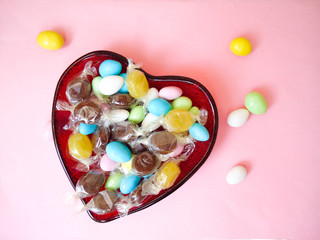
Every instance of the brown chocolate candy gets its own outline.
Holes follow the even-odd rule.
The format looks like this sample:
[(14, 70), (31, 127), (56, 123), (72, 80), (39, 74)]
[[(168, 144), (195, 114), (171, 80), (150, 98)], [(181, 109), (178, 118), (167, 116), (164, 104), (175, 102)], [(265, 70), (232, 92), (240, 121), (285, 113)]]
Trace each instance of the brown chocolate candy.
[(132, 153), (136, 154), (147, 150), (147, 149), (144, 144), (137, 142), (139, 141), (134, 141), (130, 143), (130, 148), (131, 146)]
[(93, 148), (95, 152), (100, 151), (105, 151), (107, 145), (109, 141), (110, 135), (110, 131), (108, 127), (104, 127), (102, 126), (97, 129), (91, 137), (91, 141)]
[(113, 204), (116, 202), (117, 198), (117, 196), (115, 192), (114, 191), (106, 190), (101, 192), (100, 192), (95, 196), (92, 199), (93, 208), (98, 208), (94, 211), (97, 212), (104, 214), (108, 212), (113, 208)]
[(135, 204), (133, 205), (137, 206), (142, 203), (147, 196), (146, 195), (142, 195), (142, 185), (139, 185), (130, 195), (131, 200), (132, 204)]
[(85, 100), (90, 96), (91, 92), (91, 86), (89, 82), (85, 80), (81, 79), (75, 79), (68, 83), (66, 94), (66, 95), (70, 103), (76, 103)]
[(111, 96), (110, 96), (109, 100), (110, 105), (114, 108), (128, 108), (134, 104), (136, 103), (136, 99), (131, 96), (132, 95), (126, 94), (115, 94)]
[(106, 179), (105, 175), (101, 172), (99, 171), (91, 170), (79, 179), (76, 186), (76, 191), (81, 198), (88, 197), (93, 195), (99, 192), (100, 189), (103, 185), (105, 183)]
[(145, 151), (134, 156), (132, 163), (132, 168), (135, 173), (140, 176), (144, 176), (148, 175), (152, 173), (159, 167), (160, 163), (160, 162), (154, 154), (148, 151)]
[(175, 135), (169, 132), (165, 131), (160, 131), (162, 132), (157, 132), (153, 133), (150, 137), (150, 149), (155, 152), (158, 153), (163, 154), (167, 154), (173, 151), (177, 146), (177, 139)]
[(125, 142), (123, 141), (129, 142), (133, 141), (137, 138), (136, 136), (136, 132), (137, 128), (135, 124), (128, 122), (124, 122), (120, 124), (118, 124), (112, 128), (112, 138), (117, 141), (120, 141)]
[(82, 122), (88, 124), (96, 124), (102, 117), (102, 111), (99, 105), (91, 101), (82, 101), (75, 106), (73, 113), (76, 121)]

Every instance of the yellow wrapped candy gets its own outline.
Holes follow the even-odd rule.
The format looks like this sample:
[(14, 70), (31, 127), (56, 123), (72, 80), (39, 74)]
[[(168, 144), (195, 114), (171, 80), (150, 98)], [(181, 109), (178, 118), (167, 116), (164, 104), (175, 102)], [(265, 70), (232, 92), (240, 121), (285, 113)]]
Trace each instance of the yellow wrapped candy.
[(174, 109), (167, 113), (167, 114), (164, 119), (164, 126), (168, 131), (172, 132), (176, 132), (178, 133), (188, 131), (189, 129), (193, 124), (195, 120), (195, 119), (194, 115), (190, 112), (184, 109)]
[(158, 171), (155, 176), (155, 181), (156, 185), (162, 189), (164, 189), (168, 188), (172, 186), (179, 175), (181, 171), (179, 166), (178, 163), (171, 161), (167, 162), (158, 170)]
[(71, 155), (72, 156), (77, 159), (79, 159), (81, 160), (89, 158), (92, 154), (93, 148), (90, 140), (88, 136), (80, 134), (81, 133), (75, 133), (69, 137), (68, 142), (69, 151)]
[(139, 98), (143, 97), (147, 94), (149, 87), (149, 85), (144, 73), (138, 70), (134, 70), (128, 74), (127, 77), (126, 81), (128, 89), (130, 95), (135, 98)]

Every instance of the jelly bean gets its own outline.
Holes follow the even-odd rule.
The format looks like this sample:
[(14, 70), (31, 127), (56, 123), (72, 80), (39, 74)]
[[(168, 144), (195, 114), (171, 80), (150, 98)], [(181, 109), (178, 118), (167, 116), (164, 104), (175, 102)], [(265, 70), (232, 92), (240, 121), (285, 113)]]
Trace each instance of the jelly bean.
[(194, 123), (190, 128), (189, 131), (190, 135), (195, 139), (199, 141), (207, 141), (209, 138), (209, 134), (207, 129), (202, 125), (198, 123)]
[(120, 142), (115, 141), (110, 143), (109, 143), (106, 148), (106, 152), (108, 155), (108, 157), (114, 161), (121, 163), (125, 162), (130, 161), (131, 157), (131, 152), (127, 146)]
[(239, 127), (243, 125), (248, 119), (249, 115), (249, 111), (246, 109), (239, 109), (232, 111), (228, 116), (227, 121), (228, 125), (232, 127)]
[(182, 90), (178, 87), (173, 86), (170, 86), (162, 88), (159, 92), (159, 96), (162, 98), (166, 99), (167, 100), (173, 100), (181, 96), (182, 94)]
[(118, 123), (116, 122), (121, 122), (126, 120), (129, 116), (129, 112), (127, 110), (123, 109), (115, 109), (105, 114), (106, 119), (108, 119), (109, 120)]
[(142, 129), (150, 132), (155, 130), (159, 128), (161, 125), (160, 120), (163, 117), (155, 115), (151, 113), (148, 113), (145, 117), (143, 121), (142, 122), (141, 127)]
[(162, 188), (160, 189), (165, 189), (171, 187), (174, 183), (178, 177), (181, 171), (180, 172), (180, 168), (176, 162), (170, 161), (165, 163), (164, 163), (158, 171), (155, 176), (155, 181), (158, 186)]
[(184, 145), (180, 143), (179, 143), (175, 149), (170, 153), (168, 155), (171, 157), (175, 157), (179, 155), (183, 152), (184, 148)]
[(156, 156), (152, 153), (148, 151), (146, 151), (138, 154), (133, 158), (132, 165), (133, 172), (139, 176), (144, 176), (148, 175), (152, 173), (159, 167), (160, 163), (160, 162)]
[(72, 135), (71, 135), (68, 140), (68, 146), (71, 156), (77, 159), (85, 159), (89, 158), (92, 154), (93, 148), (90, 140), (88, 136), (80, 134), (81, 133), (76, 133)]
[(119, 91), (119, 93), (126, 93), (124, 94), (129, 93), (126, 81), (127, 77), (127, 73), (123, 73), (119, 75), (124, 78), (124, 82), (122, 86)]
[(173, 132), (177, 132), (177, 133), (181, 132), (188, 131), (191, 126), (193, 125), (194, 121), (194, 115), (190, 112), (186, 110), (182, 109), (174, 109), (176, 110), (172, 110), (165, 116), (164, 121), (164, 126), (168, 131)]
[(150, 88), (147, 93), (145, 97), (145, 104), (147, 105), (150, 101), (154, 99), (159, 98), (159, 93), (157, 89), (155, 88)]
[(70, 103), (76, 103), (85, 100), (90, 96), (91, 92), (91, 86), (89, 82), (85, 80), (81, 79), (73, 79), (67, 86), (66, 95)]
[(64, 40), (62, 36), (58, 33), (53, 31), (42, 31), (37, 37), (37, 43), (43, 48), (50, 50), (56, 50), (61, 48), (64, 44)]
[(96, 124), (86, 124), (81, 122), (79, 126), (79, 132), (84, 135), (88, 135), (93, 133), (95, 130), (97, 126)]
[(195, 106), (194, 106), (189, 110), (193, 115), (197, 116), (199, 113), (199, 108)]
[(110, 190), (117, 190), (120, 186), (121, 181), (123, 177), (123, 176), (124, 175), (119, 172), (113, 172), (108, 178), (105, 185), (105, 189)]
[[(117, 75), (121, 72), (122, 68), (122, 64), (117, 61), (113, 60), (106, 60), (102, 62), (99, 67), (99, 72), (100, 74), (103, 78), (107, 76), (113, 75)], [(123, 83), (122, 83), (120, 87), (121, 87)], [(119, 87), (118, 91), (120, 89)], [(108, 95), (107, 93), (106, 95)]]
[(95, 77), (92, 81), (92, 89), (94, 93), (97, 97), (101, 97), (104, 95), (100, 92), (99, 87), (99, 85), (101, 81), (102, 77), (100, 76)]
[(122, 86), (124, 82), (124, 81), (123, 77), (114, 75), (109, 75), (111, 76), (107, 76), (101, 79), (99, 85), (99, 90), (102, 94), (107, 95), (112, 95), (119, 91), (119, 90)]
[(263, 114), (267, 111), (268, 105), (267, 107), (267, 103), (264, 97), (261, 93), (257, 92), (251, 92), (247, 94), (245, 98), (245, 105), (246, 107), (251, 113), (256, 114)]
[(165, 115), (172, 109), (171, 104), (167, 101), (161, 98), (158, 98), (151, 100), (148, 105), (148, 107), (147, 107), (149, 112), (157, 116)]
[(226, 180), (228, 184), (237, 184), (243, 181), (247, 174), (247, 171), (245, 167), (239, 165), (232, 168), (228, 173), (226, 177)]
[(154, 152), (162, 154), (167, 154), (171, 152), (176, 148), (177, 144), (177, 137), (173, 134), (169, 132), (165, 131), (160, 131), (162, 132), (156, 132), (151, 135), (150, 135), (149, 139), (150, 143), (150, 149)]
[(113, 171), (119, 164), (116, 162), (110, 159), (107, 154), (104, 154), (100, 160), (100, 168), (105, 171)]
[(250, 41), (248, 39), (240, 37), (239, 37), (237, 38), (236, 38), (231, 42), (230, 47), (231, 51), (236, 55), (240, 56), (244, 56), (248, 55), (251, 51), (252, 48), (251, 45)]
[(134, 175), (130, 175), (132, 176), (124, 176), (121, 181), (120, 185), (120, 189), (121, 193), (126, 194), (128, 194), (134, 190), (138, 185), (141, 179), (141, 177)]
[(180, 97), (176, 99), (172, 102), (172, 108), (175, 109), (182, 109), (189, 110), (191, 108), (192, 104), (192, 102), (190, 98), (186, 97)]
[(130, 114), (128, 118), (129, 121), (134, 123), (137, 124), (138, 124), (143, 121), (144, 118), (146, 114), (142, 106), (137, 106), (133, 108), (130, 112)]
[(135, 155), (133, 153), (132, 155), (132, 159), (131, 157), (130, 161), (123, 163), (121, 163), (121, 167), (122, 171), (126, 174), (130, 173), (132, 169), (132, 162)]
[(149, 87), (148, 81), (147, 80), (143, 72), (138, 70), (133, 70), (135, 71), (130, 72), (127, 77), (127, 84), (128, 90), (131, 96), (135, 98), (139, 98), (143, 97), (147, 94)]

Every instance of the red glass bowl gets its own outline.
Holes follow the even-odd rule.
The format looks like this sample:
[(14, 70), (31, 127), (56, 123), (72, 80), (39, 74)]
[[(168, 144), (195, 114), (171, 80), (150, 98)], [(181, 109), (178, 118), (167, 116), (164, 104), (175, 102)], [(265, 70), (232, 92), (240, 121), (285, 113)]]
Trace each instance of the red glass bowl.
[[(213, 98), (207, 89), (200, 83), (190, 78), (178, 76), (153, 76), (144, 72), (148, 80), (150, 86), (159, 89), (166, 86), (177, 86), (183, 90), (183, 95), (188, 97), (192, 100), (193, 106), (208, 109), (208, 120), (206, 126), (211, 138), (208, 141), (195, 143), (196, 147), (194, 151), (187, 160), (180, 164), (181, 173), (175, 183), (171, 188), (161, 191), (157, 196), (148, 196), (140, 206), (130, 209), (129, 214), (135, 213), (148, 207), (156, 203), (169, 195), (175, 191), (187, 181), (203, 164), (209, 156), (216, 141), (218, 128), (218, 114), (216, 105)], [(67, 84), (82, 72), (86, 63), (90, 60), (97, 69), (102, 61), (109, 59), (115, 60), (121, 63), (123, 67), (123, 72), (125, 72), (128, 64), (128, 59), (116, 53), (108, 51), (95, 51), (82, 56), (70, 65), (61, 76), (57, 85), (54, 97), (52, 109), (52, 127), (55, 146), (61, 163), (68, 178), (74, 189), (78, 180), (85, 173), (76, 169), (77, 162), (69, 155), (67, 145), (68, 139), (72, 131), (62, 129), (68, 122), (70, 112), (64, 111), (57, 111), (56, 106), (57, 100), (67, 101), (66, 94), (65, 95)], [(117, 211), (112, 212), (104, 215), (98, 215), (88, 211), (89, 216), (94, 220), (98, 222), (108, 222), (119, 218)], [(87, 198), (82, 200), (85, 205), (91, 199)]]

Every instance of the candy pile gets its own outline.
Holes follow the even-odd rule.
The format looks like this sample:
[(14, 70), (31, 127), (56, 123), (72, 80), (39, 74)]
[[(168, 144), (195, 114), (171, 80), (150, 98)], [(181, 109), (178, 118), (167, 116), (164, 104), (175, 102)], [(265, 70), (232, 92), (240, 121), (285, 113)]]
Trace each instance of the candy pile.
[(208, 115), (207, 110), (192, 106), (192, 100), (184, 96), (180, 88), (173, 86), (168, 86), (161, 89), (151, 88), (143, 71), (130, 60), (125, 73), (120, 62), (112, 60), (105, 60), (99, 65), (98, 74), (91, 62), (87, 63), (82, 73), (76, 78), (69, 82), (66, 91), (67, 102), (57, 101), (57, 109), (71, 112), (68, 124), (63, 128), (73, 131), (68, 140), (69, 154), (82, 165), (86, 165), (86, 173), (77, 181), (76, 190), (78, 197), (82, 198), (93, 197), (84, 208), (98, 214), (104, 214), (117, 210), (120, 215), (126, 215), (131, 208), (140, 205), (148, 195), (157, 195), (160, 191), (171, 187), (181, 173), (179, 165), (182, 161), (186, 161), (195, 148), (195, 141), (209, 141), (209, 134), (205, 126)]

